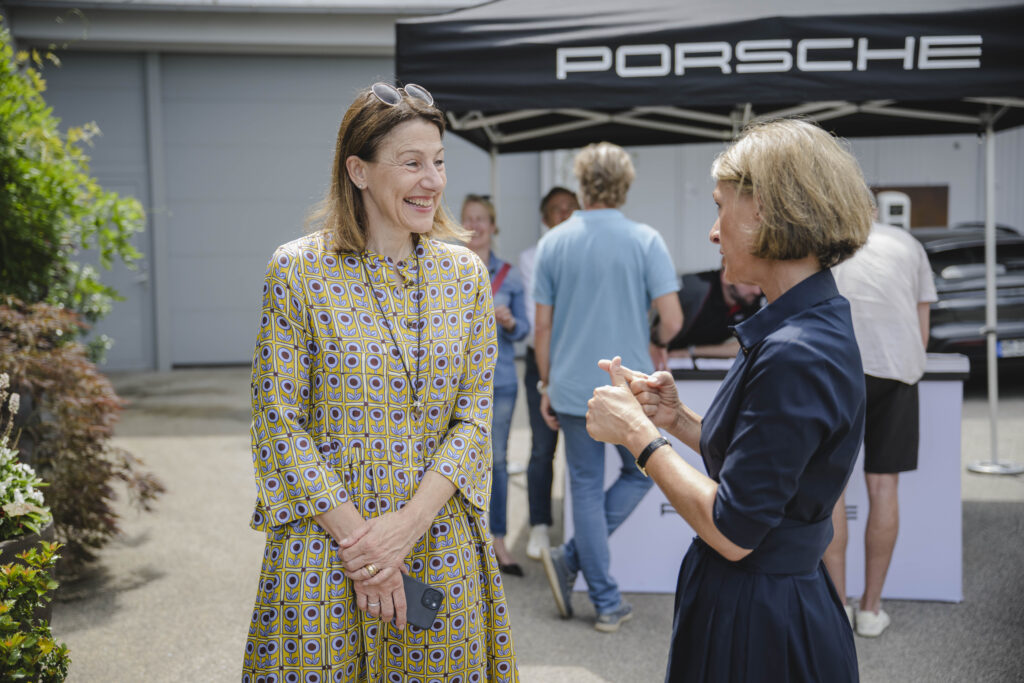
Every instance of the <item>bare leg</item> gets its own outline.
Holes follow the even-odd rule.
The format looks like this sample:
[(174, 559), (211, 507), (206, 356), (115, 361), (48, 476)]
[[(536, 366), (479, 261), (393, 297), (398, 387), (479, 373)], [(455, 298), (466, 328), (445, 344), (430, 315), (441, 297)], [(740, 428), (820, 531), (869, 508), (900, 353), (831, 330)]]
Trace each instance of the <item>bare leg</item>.
[(834, 536), (823, 556), (823, 560), (842, 603), (846, 604), (847, 597), (845, 587), (846, 554), (848, 539), (848, 531), (844, 492), (840, 497), (834, 508), (832, 517), (834, 530)]
[(859, 606), (861, 610), (876, 612), (880, 609), (881, 594), (891, 559), (899, 528), (898, 487), (898, 474), (879, 474), (865, 473), (869, 500), (869, 512), (865, 534), (865, 583), (864, 592)]
[(507, 549), (504, 542), (504, 537), (495, 536), (493, 539), (495, 554), (497, 559), (500, 564), (514, 564), (515, 560), (514, 559)]

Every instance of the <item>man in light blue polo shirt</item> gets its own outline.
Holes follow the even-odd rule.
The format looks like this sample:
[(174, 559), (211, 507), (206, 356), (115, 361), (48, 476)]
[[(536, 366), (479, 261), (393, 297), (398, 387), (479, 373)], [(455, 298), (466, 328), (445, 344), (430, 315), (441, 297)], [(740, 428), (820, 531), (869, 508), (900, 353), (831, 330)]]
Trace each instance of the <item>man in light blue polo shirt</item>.
[(628, 220), (619, 209), (636, 174), (629, 156), (621, 147), (604, 142), (584, 147), (573, 163), (584, 208), (545, 235), (538, 245), (532, 291), (536, 306), (535, 350), (542, 396), (542, 413), (552, 429), (563, 429), (576, 536), (559, 547), (543, 550), (542, 557), (558, 610), (563, 618), (572, 617), (571, 591), (577, 572), (582, 571), (597, 614), (596, 630), (611, 633), (631, 617), (632, 608), (622, 597), (610, 572), (609, 535), (630, 515), (652, 484), (635, 466), (632, 454), (620, 447), (623, 471), (606, 494), (604, 488), (604, 444), (591, 439), (586, 430), (587, 403), (596, 387), (607, 384), (607, 373), (598, 368), (598, 360), (621, 355), (623, 365), (647, 372), (654, 370), (648, 348), (648, 312), (653, 303), (660, 317), (659, 340), (665, 344), (683, 327), (676, 273), (664, 241), (654, 228)]

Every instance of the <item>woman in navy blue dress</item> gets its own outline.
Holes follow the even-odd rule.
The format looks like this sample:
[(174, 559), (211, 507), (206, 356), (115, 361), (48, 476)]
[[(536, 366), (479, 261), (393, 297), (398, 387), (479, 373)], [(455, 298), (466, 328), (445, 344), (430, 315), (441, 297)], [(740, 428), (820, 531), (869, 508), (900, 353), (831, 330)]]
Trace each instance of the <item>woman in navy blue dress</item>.
[[(703, 419), (680, 402), (671, 374), (661, 372), (649, 377), (622, 367), (618, 358), (602, 362), (613, 384), (596, 390), (587, 415), (589, 432), (596, 439), (625, 445), (697, 534), (680, 568), (667, 681), (856, 681), (858, 673), (852, 630), (821, 559), (832, 535), (831, 512), (851, 473), (863, 433), (865, 394), (861, 363), (847, 301), (837, 291), (830, 267), (850, 256), (868, 237), (871, 215), (868, 192), (857, 162), (832, 136), (808, 122), (782, 120), (751, 126), (712, 166), (718, 217), (709, 237), (722, 254), (728, 280), (762, 287), (769, 304), (734, 329), (742, 350)], [(703, 456), (707, 477), (675, 454), (657, 428), (664, 429)]]

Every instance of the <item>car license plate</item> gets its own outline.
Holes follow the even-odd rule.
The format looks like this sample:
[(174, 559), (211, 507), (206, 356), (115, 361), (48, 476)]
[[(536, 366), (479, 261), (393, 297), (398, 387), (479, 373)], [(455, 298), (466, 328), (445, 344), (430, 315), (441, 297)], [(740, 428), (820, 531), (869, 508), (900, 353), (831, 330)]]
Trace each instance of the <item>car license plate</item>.
[(997, 357), (1019, 357), (1024, 356), (1024, 339), (1011, 339), (1007, 340), (1000, 340), (997, 345)]

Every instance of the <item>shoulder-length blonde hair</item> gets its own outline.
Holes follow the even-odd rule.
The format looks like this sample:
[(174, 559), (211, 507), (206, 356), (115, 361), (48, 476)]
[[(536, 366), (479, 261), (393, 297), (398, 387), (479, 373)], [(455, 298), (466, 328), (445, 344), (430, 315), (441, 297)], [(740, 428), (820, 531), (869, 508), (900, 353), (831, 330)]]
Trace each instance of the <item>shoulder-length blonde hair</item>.
[(761, 222), (754, 241), (753, 254), (761, 258), (781, 260), (799, 259), (813, 253), (824, 269), (838, 264), (856, 252), (866, 242), (873, 217), (869, 192), (856, 159), (835, 137), (812, 123), (796, 119), (779, 119), (749, 125), (734, 143), (717, 157), (712, 166), (712, 175), (716, 181), (735, 183), (739, 192), (753, 195)]
[[(330, 185), (324, 198), (309, 214), (306, 223), (311, 230), (321, 230), (329, 236), (332, 248), (340, 252), (362, 252), (366, 245), (367, 219), (362, 193), (351, 180), (346, 169), (346, 158), (356, 156), (365, 161), (373, 161), (383, 141), (397, 126), (415, 119), (420, 119), (435, 126), (443, 138), (445, 131), (445, 119), (440, 110), (417, 99), (404, 96), (397, 105), (390, 106), (381, 101), (368, 88), (361, 91), (345, 113), (338, 132)], [(432, 229), (423, 236), (436, 239), (465, 241), (469, 236), (451, 216), (443, 200), (434, 215)]]

